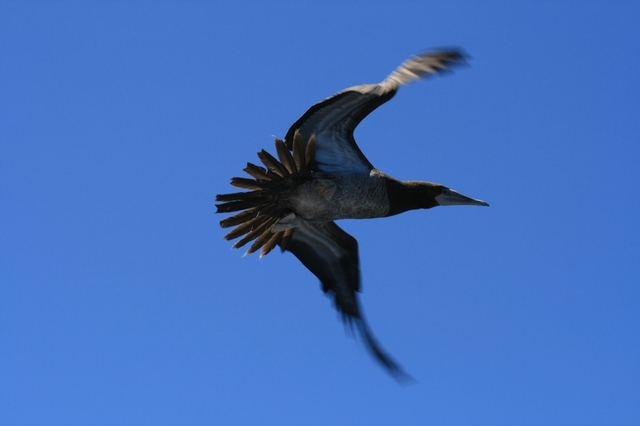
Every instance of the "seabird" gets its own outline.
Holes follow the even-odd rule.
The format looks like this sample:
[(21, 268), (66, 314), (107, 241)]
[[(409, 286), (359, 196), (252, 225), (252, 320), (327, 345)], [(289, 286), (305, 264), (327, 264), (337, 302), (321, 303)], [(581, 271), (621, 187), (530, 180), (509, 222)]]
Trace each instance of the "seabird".
[(264, 167), (249, 163), (244, 170), (251, 178), (232, 177), (231, 185), (249, 191), (217, 195), (217, 213), (240, 212), (221, 221), (221, 228), (236, 227), (224, 236), (226, 240), (242, 237), (232, 248), (237, 248), (253, 241), (246, 254), (261, 250), (260, 257), (266, 255), (277, 245), (296, 256), (320, 281), (322, 290), (332, 296), (345, 323), (356, 327), (373, 356), (398, 380), (410, 378), (381, 347), (371, 332), (359, 303), (360, 279), (358, 245), (357, 240), (335, 224), (335, 220), (349, 218), (372, 218), (392, 216), (409, 210), (451, 205), (489, 206), (486, 202), (468, 197), (440, 184), (422, 181), (399, 181), (376, 169), (367, 159), (354, 140), (353, 130), (370, 113), (395, 95), (400, 86), (447, 71), (453, 65), (466, 64), (465, 56), (460, 50), (446, 49), (425, 52), (409, 58), (380, 83), (350, 87), (312, 106), (291, 126), (283, 140), (275, 139), (277, 158), (263, 150), (257, 154)]

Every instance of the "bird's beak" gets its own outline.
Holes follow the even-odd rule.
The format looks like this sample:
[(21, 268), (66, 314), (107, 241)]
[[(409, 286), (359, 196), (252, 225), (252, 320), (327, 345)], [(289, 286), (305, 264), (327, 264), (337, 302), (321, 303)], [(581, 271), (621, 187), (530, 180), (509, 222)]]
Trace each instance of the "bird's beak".
[(443, 206), (454, 205), (464, 205), (485, 206), (489, 206), (489, 204), (481, 200), (471, 198), (461, 194), (451, 189), (448, 189), (441, 194), (435, 197), (435, 198), (439, 205)]

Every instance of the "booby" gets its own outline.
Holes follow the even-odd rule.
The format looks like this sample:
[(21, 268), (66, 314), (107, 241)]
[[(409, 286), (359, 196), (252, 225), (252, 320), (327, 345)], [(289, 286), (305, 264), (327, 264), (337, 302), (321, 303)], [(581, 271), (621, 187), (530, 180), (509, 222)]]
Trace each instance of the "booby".
[(249, 163), (244, 170), (251, 178), (232, 177), (231, 185), (249, 191), (217, 195), (217, 213), (240, 212), (221, 221), (221, 228), (236, 227), (223, 237), (228, 240), (242, 237), (232, 248), (237, 248), (253, 241), (246, 254), (261, 250), (260, 258), (279, 245), (282, 252), (289, 251), (296, 257), (320, 280), (323, 291), (333, 297), (337, 309), (345, 322), (356, 329), (375, 358), (398, 380), (410, 378), (399, 365), (384, 351), (371, 332), (359, 303), (360, 279), (358, 245), (357, 240), (335, 224), (335, 220), (349, 218), (372, 218), (392, 216), (413, 209), (429, 209), (437, 206), (458, 205), (489, 206), (486, 202), (468, 197), (440, 184), (422, 181), (399, 181), (375, 168), (367, 159), (356, 143), (353, 134), (355, 128), (367, 115), (394, 96), (400, 87), (419, 79), (439, 74), (453, 66), (467, 63), (461, 50), (446, 49), (425, 52), (407, 59), (380, 83), (350, 87), (312, 106), (291, 126), (283, 140), (275, 139), (277, 158), (263, 150), (257, 154), (264, 167)]

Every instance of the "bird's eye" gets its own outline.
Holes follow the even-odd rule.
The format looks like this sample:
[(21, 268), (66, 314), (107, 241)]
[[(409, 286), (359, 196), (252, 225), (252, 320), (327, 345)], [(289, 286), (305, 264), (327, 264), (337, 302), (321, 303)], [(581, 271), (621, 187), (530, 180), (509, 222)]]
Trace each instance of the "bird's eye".
[(451, 192), (449, 188), (443, 188), (442, 193), (442, 195), (449, 195)]

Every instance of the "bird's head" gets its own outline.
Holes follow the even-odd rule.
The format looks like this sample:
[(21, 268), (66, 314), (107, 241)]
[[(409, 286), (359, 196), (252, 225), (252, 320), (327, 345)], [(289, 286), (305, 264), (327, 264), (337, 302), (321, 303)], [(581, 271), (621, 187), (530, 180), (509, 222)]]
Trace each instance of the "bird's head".
[(393, 179), (388, 179), (387, 182), (390, 207), (389, 216), (415, 209), (427, 209), (439, 206), (459, 205), (490, 206), (484, 201), (468, 197), (452, 189), (437, 183), (421, 181), (405, 181), (401, 182)]

